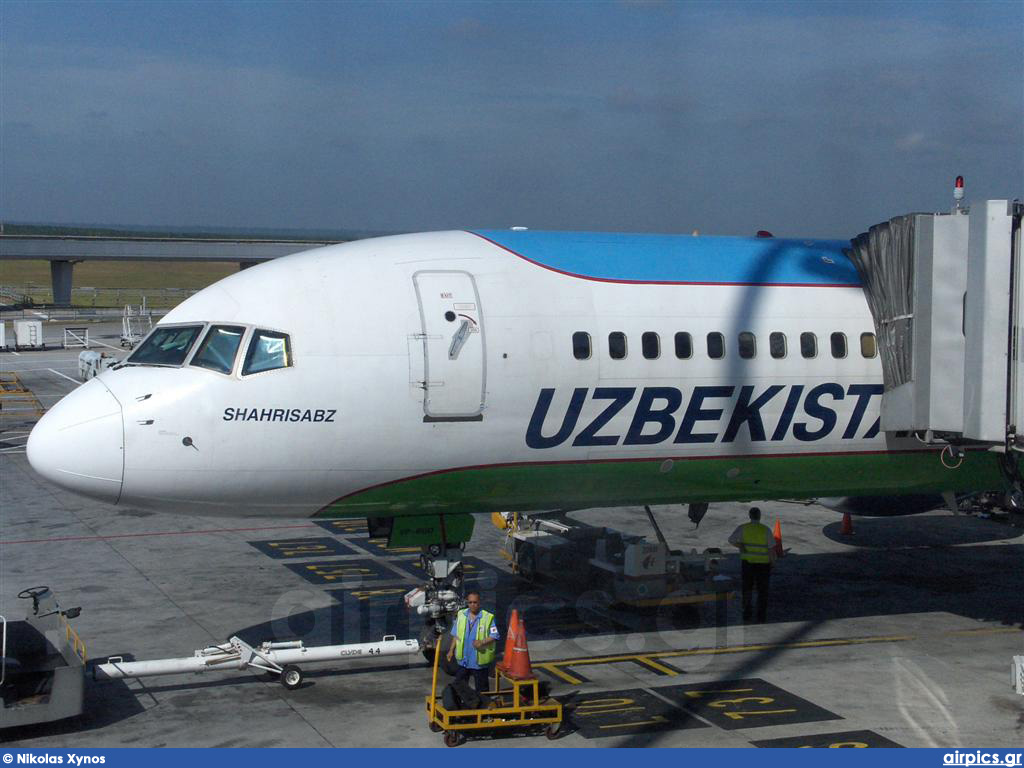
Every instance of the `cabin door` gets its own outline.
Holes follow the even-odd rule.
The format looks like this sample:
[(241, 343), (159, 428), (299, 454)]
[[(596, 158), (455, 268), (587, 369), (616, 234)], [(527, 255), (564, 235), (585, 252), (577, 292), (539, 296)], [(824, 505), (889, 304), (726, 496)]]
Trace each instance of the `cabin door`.
[(424, 350), (424, 409), (426, 421), (481, 420), (485, 394), (485, 341), (479, 297), (472, 274), (462, 271), (420, 271), (413, 275), (421, 316)]

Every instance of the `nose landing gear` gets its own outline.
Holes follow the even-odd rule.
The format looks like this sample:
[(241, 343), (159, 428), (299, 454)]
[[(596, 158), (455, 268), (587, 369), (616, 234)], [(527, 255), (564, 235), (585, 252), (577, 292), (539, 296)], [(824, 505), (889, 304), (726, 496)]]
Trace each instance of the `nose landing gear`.
[(420, 558), (421, 568), (427, 576), (427, 582), (405, 594), (405, 606), (426, 618), (420, 638), (421, 649), (425, 658), (432, 663), (435, 653), (441, 644), (441, 637), (447, 633), (455, 615), (465, 604), (462, 594), (463, 574), (462, 558), (464, 545), (453, 546), (440, 544), (433, 544), (422, 547)]

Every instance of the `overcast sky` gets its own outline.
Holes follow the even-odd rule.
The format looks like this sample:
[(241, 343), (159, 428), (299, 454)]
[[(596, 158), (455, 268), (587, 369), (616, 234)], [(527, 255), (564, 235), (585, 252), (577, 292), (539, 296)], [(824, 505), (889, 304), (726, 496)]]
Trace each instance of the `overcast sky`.
[(966, 175), (969, 198), (1024, 197), (1024, 2), (882, 3), (654, 2), (464, 3), (55, 3), (0, 0), (0, 216), (6, 221), (97, 224), (399, 230), (491, 227), (744, 234), (767, 228), (779, 235), (847, 238), (894, 214), (949, 208), (954, 175)]

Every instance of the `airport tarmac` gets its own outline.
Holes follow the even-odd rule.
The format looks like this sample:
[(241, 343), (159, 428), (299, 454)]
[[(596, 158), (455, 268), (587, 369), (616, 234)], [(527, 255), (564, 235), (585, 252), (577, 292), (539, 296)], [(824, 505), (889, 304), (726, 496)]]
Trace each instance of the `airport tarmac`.
[[(517, 737), (470, 741), (461, 749), (491, 746), (626, 746), (707, 747), (788, 746), (1019, 747), (1024, 741), (1024, 699), (1011, 688), (1011, 657), (1024, 653), (1024, 551), (1021, 522), (937, 512), (902, 517), (855, 518), (852, 538), (839, 535), (839, 514), (813, 504), (770, 502), (761, 504), (766, 524), (780, 519), (787, 556), (775, 566), (768, 624), (742, 625), (737, 598), (722, 612), (595, 615), (549, 587), (530, 586), (513, 575), (498, 551), (503, 535), (481, 514), (467, 552), (468, 581), (500, 618), (510, 604), (525, 610), (533, 666), (566, 706), (567, 732), (557, 740)], [(44, 483), (27, 465), (23, 445), (35, 415), (6, 409), (0, 425), (0, 614), (19, 619), (30, 606), (15, 595), (26, 587), (47, 583), (66, 607), (83, 607), (74, 623), (93, 661), (116, 655), (145, 659), (190, 656), (194, 650), (238, 635), (249, 641), (300, 636), (309, 644), (364, 642), (389, 634), (414, 637), (418, 624), (401, 606), (401, 594), (417, 584), (414, 553), (389, 551), (368, 537), (364, 523), (265, 518), (228, 519), (140, 512), (81, 499)], [(85, 715), (75, 721), (0, 732), (0, 739), (16, 747), (217, 746), (441, 746), (441, 736), (428, 730), (424, 707), (432, 671), (420, 655), (307, 666), (303, 686), (291, 691), (259, 674), (231, 672), (87, 683)], [(13, 372), (46, 408), (77, 385), (77, 350), (0, 353), (0, 371)], [(731, 530), (746, 518), (746, 504), (718, 504), (696, 529), (681, 506), (654, 509), (672, 548), (724, 547)], [(587, 522), (649, 535), (649, 524), (639, 507), (577, 512)], [(119, 325), (94, 325), (91, 337), (118, 355)], [(737, 575), (738, 556), (729, 554), (723, 571)], [(44, 338), (57, 344), (62, 329), (47, 325)]]

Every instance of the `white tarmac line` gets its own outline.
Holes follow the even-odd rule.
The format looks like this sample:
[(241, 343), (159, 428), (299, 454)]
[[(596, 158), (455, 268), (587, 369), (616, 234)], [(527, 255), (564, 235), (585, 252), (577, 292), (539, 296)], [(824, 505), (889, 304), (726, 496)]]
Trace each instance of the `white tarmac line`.
[(26, 357), (26, 361), (19, 361), (27, 364), (36, 363), (49, 363), (57, 361), (62, 362), (69, 362), (77, 360), (78, 358), (70, 355), (52, 356), (37, 356), (34, 355)]
[(95, 344), (103, 346), (121, 352), (127, 351), (122, 347), (117, 347), (94, 339), (90, 339), (90, 344)]
[[(52, 371), (52, 368), (20, 368), (16, 371), (12, 371), (9, 373), (18, 374), (34, 374), (43, 371)], [(77, 366), (57, 366), (54, 368), (62, 369), (66, 371), (73, 371), (77, 370)]]
[(77, 386), (81, 383), (77, 380), (51, 368), (46, 369), (46, 370), (56, 375), (66, 379), (72, 382)]

